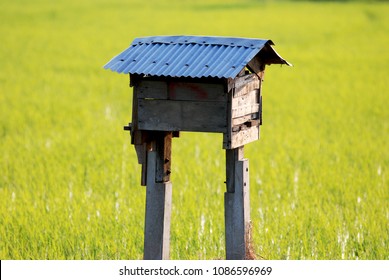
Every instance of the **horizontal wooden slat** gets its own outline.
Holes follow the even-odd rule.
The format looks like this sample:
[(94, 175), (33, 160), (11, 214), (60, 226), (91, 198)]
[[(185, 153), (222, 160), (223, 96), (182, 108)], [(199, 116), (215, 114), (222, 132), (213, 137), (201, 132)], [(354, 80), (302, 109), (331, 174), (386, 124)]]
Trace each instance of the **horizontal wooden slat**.
[(257, 89), (252, 91), (251, 91), (246, 94), (236, 97), (232, 98), (232, 106), (231, 104), (232, 110), (232, 119), (239, 118), (248, 115), (255, 114), (259, 113), (259, 90)]
[(247, 93), (257, 89), (258, 91), (260, 88), (260, 82), (258, 77), (254, 74), (250, 74), (245, 76), (236, 78), (235, 82), (234, 97), (236, 97), (247, 94)]
[(259, 90), (257, 89), (250, 91), (243, 95), (232, 98), (232, 107), (233, 109), (241, 106), (246, 106), (246, 105), (259, 103)]
[(235, 78), (234, 85), (235, 88), (239, 88), (245, 85), (249, 82), (256, 81), (258, 81), (258, 78), (256, 74), (250, 74), (246, 75)]
[(240, 130), (236, 132), (232, 132), (232, 134), (230, 138), (225, 134), (223, 136), (223, 148), (226, 149), (233, 149), (242, 146), (259, 139), (259, 125), (249, 127), (245, 127)]
[(239, 117), (232, 119), (232, 125), (233, 127), (239, 125), (243, 124), (249, 121), (258, 120), (259, 120), (260, 116), (260, 114), (258, 113), (254, 113), (252, 114), (247, 115), (240, 117)]
[(199, 83), (187, 82), (172, 81), (146, 80), (142, 80), (136, 87), (138, 94), (138, 98), (143, 99), (161, 99), (180, 100), (201, 101), (206, 102), (211, 101), (227, 101), (227, 93), (224, 92), (224, 85), (222, 84)]
[(256, 104), (251, 104), (234, 108), (232, 110), (232, 117), (233, 119), (236, 118), (248, 115), (250, 114), (259, 113), (259, 105), (258, 103)]
[(256, 90), (260, 91), (259, 90), (259, 81), (255, 81), (248, 83), (244, 86), (239, 88), (236, 88), (234, 93), (234, 97), (237, 97), (246, 94), (251, 91)]
[(145, 99), (145, 98), (162, 99), (167, 99), (168, 97), (168, 87), (166, 82), (164, 81), (154, 81), (142, 80), (136, 88), (138, 98)]
[(227, 101), (227, 93), (225, 93), (223, 84), (194, 83), (184, 82), (169, 82), (168, 91), (169, 99), (174, 100), (187, 100), (208, 102), (211, 101)]
[(144, 99), (138, 99), (138, 125), (139, 129), (144, 130), (171, 131), (187, 131), (210, 132), (225, 132), (227, 126), (226, 109), (227, 105), (226, 102), (206, 102), (184, 101), (166, 100)]

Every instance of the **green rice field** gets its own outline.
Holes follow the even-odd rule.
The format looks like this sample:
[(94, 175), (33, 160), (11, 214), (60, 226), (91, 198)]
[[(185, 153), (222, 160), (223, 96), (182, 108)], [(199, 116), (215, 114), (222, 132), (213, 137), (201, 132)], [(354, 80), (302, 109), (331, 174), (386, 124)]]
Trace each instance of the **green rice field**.
[[(186, 1), (128, 0), (48, 1), (0, 0), (0, 259), (142, 259), (145, 204), (145, 187), (140, 186), (140, 169), (129, 134), (122, 129), (131, 119), (132, 88), (128, 86), (130, 78), (103, 69), (103, 65), (124, 49), (137, 37), (160, 35), (203, 35), (272, 39), (279, 54), (292, 63), (293, 67), (274, 65), (267, 68), (263, 88), (263, 123), (260, 140), (246, 145), (245, 156), (250, 162), (250, 190), (253, 248), (257, 256), (265, 259), (366, 260), (389, 259), (389, 16), (389, 1), (333, 1), (209, 0)], [(171, 260), (225, 259), (224, 219), (225, 159), (221, 134), (183, 133), (173, 140), (172, 170), (173, 196), (170, 252)]]

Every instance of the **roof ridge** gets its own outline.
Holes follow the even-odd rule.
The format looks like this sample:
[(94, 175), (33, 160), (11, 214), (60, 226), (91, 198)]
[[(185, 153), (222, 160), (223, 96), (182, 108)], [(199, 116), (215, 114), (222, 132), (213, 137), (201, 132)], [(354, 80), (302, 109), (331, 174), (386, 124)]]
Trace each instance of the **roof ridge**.
[(263, 39), (259, 39), (240, 37), (207, 36), (186, 35), (168, 35), (164, 36), (152, 36), (136, 38), (131, 44), (133, 46), (145, 44), (187, 44), (210, 45), (217, 45), (237, 47), (256, 48), (262, 48), (264, 44), (274, 45), (271, 40)]

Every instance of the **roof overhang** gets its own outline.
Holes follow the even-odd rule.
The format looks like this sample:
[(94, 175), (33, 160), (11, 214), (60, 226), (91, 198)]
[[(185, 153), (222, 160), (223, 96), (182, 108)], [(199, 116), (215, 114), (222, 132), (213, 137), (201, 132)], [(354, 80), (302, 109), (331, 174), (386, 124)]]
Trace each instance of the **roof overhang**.
[(205, 77), (220, 78), (235, 78), (241, 70), (245, 68), (249, 62), (256, 58), (263, 64), (282, 64), (291, 65), (277, 53), (273, 47), (274, 43), (270, 40), (262, 39), (198, 36), (155, 36), (151, 37), (136, 38), (128, 48), (110, 60), (103, 68), (120, 73), (169, 77), (180, 77), (201, 78)]

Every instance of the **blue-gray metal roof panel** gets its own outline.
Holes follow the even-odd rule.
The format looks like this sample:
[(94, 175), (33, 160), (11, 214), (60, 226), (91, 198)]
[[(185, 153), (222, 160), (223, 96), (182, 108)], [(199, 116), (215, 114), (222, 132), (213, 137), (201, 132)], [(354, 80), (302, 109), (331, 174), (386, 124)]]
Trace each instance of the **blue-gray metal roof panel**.
[[(269, 46), (273, 44), (270, 40), (239, 38), (217, 37), (189, 36), (156, 36), (135, 39), (129, 47), (106, 64), (103, 68), (122, 73), (139, 74), (155, 76), (185, 77), (198, 78), (206, 77), (229, 78), (234, 78), (261, 50), (265, 45)], [(279, 58), (279, 63), (289, 64), (284, 60), (274, 51), (275, 58)]]

